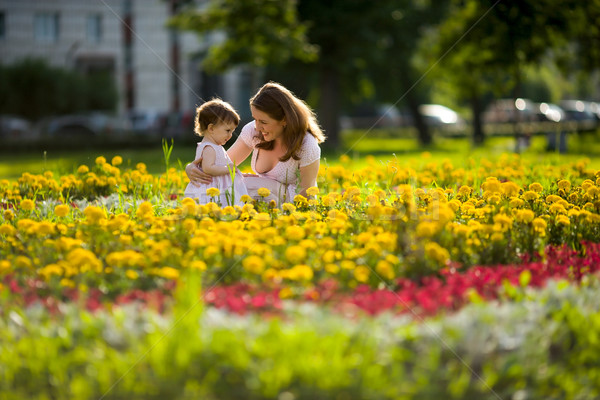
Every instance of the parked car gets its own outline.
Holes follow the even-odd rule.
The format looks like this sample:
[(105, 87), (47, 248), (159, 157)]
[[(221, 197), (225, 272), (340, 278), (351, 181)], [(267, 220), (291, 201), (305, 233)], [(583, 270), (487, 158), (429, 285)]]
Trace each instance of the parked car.
[(432, 127), (439, 127), (444, 128), (464, 126), (465, 122), (457, 112), (445, 106), (437, 104), (423, 104), (419, 106), (419, 112), (424, 118), (427, 124)]
[(30, 139), (33, 134), (32, 125), (29, 121), (23, 118), (12, 115), (0, 115), (0, 138), (11, 139), (11, 140)]
[(364, 104), (356, 107), (349, 115), (345, 115), (340, 118), (340, 124), (342, 129), (360, 129), (383, 128), (395, 128), (403, 125), (403, 118), (397, 107), (392, 104), (384, 103), (382, 104)]
[(597, 103), (579, 100), (564, 100), (559, 103), (565, 112), (566, 114), (566, 119), (576, 124), (576, 131), (580, 132), (595, 131), (600, 125), (600, 111), (598, 108)]
[(133, 134), (137, 136), (158, 137), (162, 136), (162, 134), (166, 121), (166, 111), (150, 110), (140, 110), (131, 110), (126, 114), (130, 121)]
[(519, 98), (515, 99), (499, 99), (491, 103), (484, 112), (482, 117), (484, 124), (502, 124), (520, 122), (536, 122), (539, 118), (539, 105), (528, 99)]
[(127, 118), (115, 116), (101, 112), (91, 112), (91, 113), (67, 115), (60, 116), (50, 119), (45, 128), (45, 135), (53, 137), (68, 138), (99, 138), (118, 141), (125, 138), (131, 134), (131, 123)]

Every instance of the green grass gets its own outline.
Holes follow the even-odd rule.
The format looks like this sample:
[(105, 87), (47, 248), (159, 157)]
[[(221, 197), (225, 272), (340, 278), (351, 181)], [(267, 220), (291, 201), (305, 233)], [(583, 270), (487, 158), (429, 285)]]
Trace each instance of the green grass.
[[(466, 159), (494, 159), (505, 153), (514, 151), (514, 139), (510, 137), (489, 137), (483, 147), (473, 147), (469, 138), (458, 138), (436, 137), (433, 145), (426, 148), (420, 147), (414, 137), (395, 137), (389, 132), (379, 132), (374, 130), (369, 132), (361, 131), (346, 132), (342, 137), (342, 145), (339, 151), (324, 151), (323, 158), (328, 165), (338, 165), (340, 155), (346, 154), (353, 160), (352, 167), (357, 169), (369, 165), (365, 156), (372, 155), (377, 162), (384, 163), (393, 159), (405, 164), (420, 164), (434, 160), (448, 159), (456, 166), (464, 165)], [(109, 160), (116, 155), (120, 155), (124, 161), (122, 168), (133, 167), (139, 162), (145, 163), (150, 173), (156, 174), (163, 173), (165, 168), (163, 151), (160, 144), (150, 146), (117, 148), (101, 148), (77, 150), (38, 149), (34, 150), (21, 150), (14, 152), (0, 152), (0, 179), (16, 179), (26, 172), (37, 174), (48, 170), (61, 174), (72, 173), (80, 164), (93, 165), (95, 158), (101, 155)], [(568, 154), (561, 154), (545, 151), (546, 141), (544, 136), (534, 136), (530, 147), (521, 154), (523, 158), (538, 163), (569, 163), (585, 157), (590, 158), (590, 167), (600, 169), (600, 139), (595, 135), (570, 135), (568, 141)], [(170, 159), (170, 166), (177, 168), (183, 167), (194, 158), (195, 148), (194, 143), (175, 143)], [(421, 157), (426, 150), (431, 157), (425, 159)]]

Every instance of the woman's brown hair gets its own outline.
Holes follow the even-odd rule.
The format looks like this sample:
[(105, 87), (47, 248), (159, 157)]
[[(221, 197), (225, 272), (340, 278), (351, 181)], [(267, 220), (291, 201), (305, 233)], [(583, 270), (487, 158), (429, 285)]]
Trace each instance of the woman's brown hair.
[[(280, 84), (273, 82), (269, 82), (261, 87), (257, 93), (250, 100), (250, 105), (267, 114), (272, 118), (278, 121), (286, 121), (282, 137), (287, 151), (279, 160), (284, 162), (291, 158), (298, 160), (299, 156), (296, 154), (301, 147), (304, 137), (307, 132), (311, 134), (317, 139), (318, 143), (322, 143), (326, 139), (317, 122), (315, 114), (309, 106), (302, 100), (298, 98), (289, 90)], [(267, 150), (272, 150), (274, 146), (274, 141), (266, 142), (259, 132), (260, 143), (256, 147)]]

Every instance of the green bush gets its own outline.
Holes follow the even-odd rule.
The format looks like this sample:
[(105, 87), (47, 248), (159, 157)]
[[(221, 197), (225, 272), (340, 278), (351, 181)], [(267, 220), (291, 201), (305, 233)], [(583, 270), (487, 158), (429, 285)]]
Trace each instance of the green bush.
[(74, 113), (94, 110), (115, 111), (118, 99), (116, 85), (113, 78), (107, 73), (96, 73), (85, 76), (74, 71), (50, 66), (44, 60), (26, 59), (12, 65), (0, 66), (0, 114), (9, 114), (21, 116), (32, 121), (36, 121), (47, 116)]
[(197, 295), (197, 284), (192, 280), (178, 294), (173, 313), (164, 315), (132, 305), (92, 314), (81, 310), (75, 305), (66, 305), (59, 314), (51, 315), (41, 307), (32, 307), (25, 310), (14, 308), (6, 295), (1, 301), (0, 338), (0, 397), (6, 399), (166, 399), (268, 399), (278, 398), (369, 399), (580, 399), (597, 398), (600, 394), (600, 311), (595, 300), (600, 285), (596, 280), (581, 287), (558, 282), (539, 292), (516, 289), (510, 302), (495, 304), (473, 304), (454, 315), (422, 321), (388, 315), (351, 320), (321, 308), (290, 308), (287, 320), (234, 316), (215, 309), (204, 309)]

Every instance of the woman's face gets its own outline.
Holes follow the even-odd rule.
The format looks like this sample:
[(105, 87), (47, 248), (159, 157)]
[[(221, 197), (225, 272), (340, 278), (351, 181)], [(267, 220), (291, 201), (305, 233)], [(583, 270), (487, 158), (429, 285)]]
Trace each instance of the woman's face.
[(252, 116), (255, 121), (255, 125), (257, 130), (262, 133), (265, 141), (272, 141), (280, 138), (283, 132), (285, 125), (285, 120), (279, 121), (270, 117), (267, 113), (263, 112), (252, 106), (251, 105), (251, 110)]

